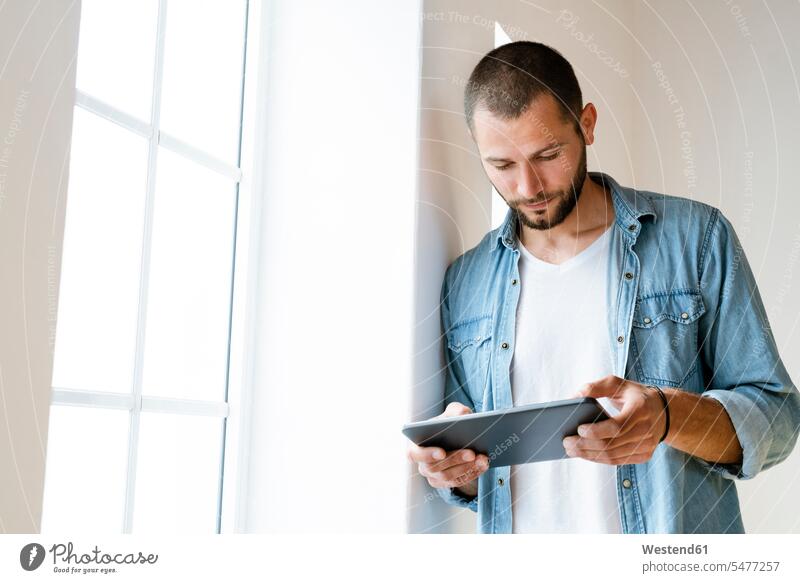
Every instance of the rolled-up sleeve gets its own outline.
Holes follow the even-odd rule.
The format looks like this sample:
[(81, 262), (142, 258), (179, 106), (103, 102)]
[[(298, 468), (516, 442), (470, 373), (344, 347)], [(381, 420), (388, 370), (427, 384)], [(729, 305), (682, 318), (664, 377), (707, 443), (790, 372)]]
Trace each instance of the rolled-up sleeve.
[[(445, 374), (445, 383), (444, 406), (452, 402), (459, 402), (475, 410), (475, 405), (464, 388), (463, 375), (460, 370), (457, 361), (449, 350), (446, 338), (452, 323), (450, 318), (448, 277), (452, 266), (447, 271), (442, 285), (440, 297), (440, 318), (442, 329), (442, 343), (444, 352)], [(477, 497), (468, 498), (460, 494), (451, 488), (436, 488), (437, 492), (446, 503), (457, 506), (469, 508), (477, 513)]]
[(705, 382), (703, 396), (717, 400), (729, 416), (743, 451), (742, 463), (727, 464), (713, 463), (695, 457), (704, 467), (729, 479), (749, 479), (786, 459), (794, 448), (800, 429), (800, 394), (791, 379), (780, 357), (754, 277), (739, 240), (730, 222), (716, 209), (711, 215), (701, 275), (701, 287), (707, 310), (700, 322), (700, 340)]
[(463, 496), (451, 488), (436, 488), (437, 492), (444, 501), (449, 504), (461, 507), (468, 508), (477, 513), (477, 497), (468, 498)]

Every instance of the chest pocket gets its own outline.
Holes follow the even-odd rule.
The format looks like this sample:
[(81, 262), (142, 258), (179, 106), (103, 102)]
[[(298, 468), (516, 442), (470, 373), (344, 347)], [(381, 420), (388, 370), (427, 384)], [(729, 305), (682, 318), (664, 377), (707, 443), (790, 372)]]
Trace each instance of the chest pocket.
[(698, 352), (698, 320), (706, 311), (702, 296), (698, 291), (677, 290), (638, 299), (634, 310), (630, 354), (633, 360), (633, 367), (642, 382), (678, 387), (682, 386), (697, 369), (700, 356)]
[(451, 361), (448, 366), (454, 366), (457, 372), (456, 376), (462, 384), (463, 388), (472, 399), (476, 411), (482, 410), (489, 380), (492, 343), (492, 319), (491, 314), (463, 319), (456, 323), (446, 332), (447, 344), (450, 354)]

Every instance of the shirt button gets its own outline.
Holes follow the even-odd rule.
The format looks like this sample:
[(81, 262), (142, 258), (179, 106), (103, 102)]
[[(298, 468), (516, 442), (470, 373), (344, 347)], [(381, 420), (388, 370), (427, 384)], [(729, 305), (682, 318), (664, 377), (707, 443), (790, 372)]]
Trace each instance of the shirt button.
[(507, 342), (503, 342), (501, 345), (502, 350), (503, 349), (507, 349), (509, 348), (509, 344)]
[(629, 280), (633, 279), (633, 274), (629, 272), (626, 272), (624, 275), (625, 278)]
[(684, 312), (682, 313), (681, 314), (681, 318), (684, 319), (688, 319), (689, 316), (688, 313)]
[(636, 224), (632, 224), (627, 228), (631, 231), (635, 231), (637, 227), (636, 228)]
[(499, 486), (503, 486), (504, 484), (504, 479), (501, 477), (499, 477), (497, 482)]
[(512, 285), (517, 285), (518, 281), (517, 279), (512, 279)]
[(622, 482), (623, 487), (627, 489), (630, 489), (632, 484), (630, 480), (626, 478)]
[(645, 317), (643, 320), (645, 324), (647, 324), (651, 323), (652, 320), (648, 317)]
[(624, 340), (624, 336), (619, 336), (618, 335), (617, 340), (618, 343), (622, 343)]

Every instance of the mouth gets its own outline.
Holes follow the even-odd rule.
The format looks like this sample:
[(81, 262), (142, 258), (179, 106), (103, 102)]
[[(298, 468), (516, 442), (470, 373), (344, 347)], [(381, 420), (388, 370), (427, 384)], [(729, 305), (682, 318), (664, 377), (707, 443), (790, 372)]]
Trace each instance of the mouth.
[(548, 207), (549, 202), (552, 198), (535, 203), (523, 203), (522, 206), (530, 210), (544, 210)]

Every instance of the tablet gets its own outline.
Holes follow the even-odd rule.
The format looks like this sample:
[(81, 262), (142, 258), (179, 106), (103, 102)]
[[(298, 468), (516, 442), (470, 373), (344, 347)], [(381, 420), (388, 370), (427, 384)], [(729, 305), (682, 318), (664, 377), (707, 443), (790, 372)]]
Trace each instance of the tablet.
[(454, 417), (438, 418), (406, 424), (402, 430), (407, 437), (420, 446), (436, 446), (446, 450), (469, 449), (488, 456), (490, 468), (568, 458), (562, 443), (564, 437), (577, 434), (578, 425), (605, 420), (610, 418), (597, 400), (589, 396), (572, 399), (534, 404), (505, 409), (475, 413)]

